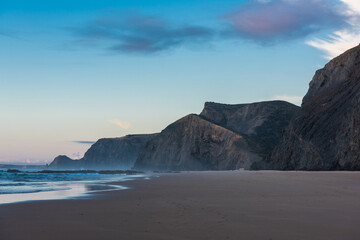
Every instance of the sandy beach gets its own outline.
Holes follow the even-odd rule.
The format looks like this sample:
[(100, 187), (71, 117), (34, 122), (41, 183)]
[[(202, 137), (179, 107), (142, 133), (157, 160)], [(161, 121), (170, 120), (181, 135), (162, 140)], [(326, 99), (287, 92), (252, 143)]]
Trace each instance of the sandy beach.
[(97, 193), (86, 199), (39, 201), (0, 205), (0, 240), (22, 240), (29, 239), (40, 240), (75, 239), (79, 240), (136, 239), (157, 239), (171, 240), (190, 239), (199, 240), (246, 239), (257, 240), (304, 239), (329, 240), (333, 239), (343, 240), (360, 239), (360, 172), (283, 172), (267, 171), (261, 172), (230, 171), (226, 172), (188, 172), (163, 174), (150, 180), (139, 180), (119, 183), (132, 188), (127, 190)]

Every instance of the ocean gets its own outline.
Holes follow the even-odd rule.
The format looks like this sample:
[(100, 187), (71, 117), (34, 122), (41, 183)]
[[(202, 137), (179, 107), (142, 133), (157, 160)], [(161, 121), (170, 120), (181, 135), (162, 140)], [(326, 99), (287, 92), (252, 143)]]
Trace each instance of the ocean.
[(104, 191), (123, 190), (128, 188), (117, 184), (110, 184), (113, 182), (119, 182), (137, 179), (147, 179), (147, 176), (140, 174), (135, 175), (115, 174), (85, 173), (42, 173), (35, 171), (28, 170), (24, 172), (9, 172), (0, 170), (0, 204), (6, 204), (18, 202), (42, 200), (50, 200), (74, 198), (84, 198), (91, 197), (91, 194), (97, 192)]

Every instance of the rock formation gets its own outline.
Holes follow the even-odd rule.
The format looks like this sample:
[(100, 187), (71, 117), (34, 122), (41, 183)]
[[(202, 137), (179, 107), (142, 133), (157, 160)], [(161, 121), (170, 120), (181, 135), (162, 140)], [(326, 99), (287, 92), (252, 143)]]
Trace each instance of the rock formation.
[(83, 158), (79, 160), (73, 160), (66, 156), (59, 156), (53, 160), (53, 161), (48, 167), (54, 169), (106, 169), (127, 170), (132, 168), (141, 150), (147, 142), (156, 136), (156, 134), (141, 134), (137, 135), (129, 135), (117, 138), (108, 138), (100, 139), (90, 147), (90, 149), (85, 153)]
[(168, 126), (155, 138), (147, 143), (135, 164), (135, 169), (156, 170), (217, 170), (236, 169), (244, 166), (249, 159), (258, 160), (258, 156), (250, 152), (246, 142), (242, 136), (220, 126), (212, 123), (194, 114), (185, 117)]
[(287, 126), (294, 113), (300, 108), (289, 103), (281, 101), (272, 101), (259, 103), (232, 105), (213, 103), (205, 103), (204, 109), (200, 115), (191, 114), (177, 121), (166, 128), (156, 137), (147, 143), (141, 152), (135, 164), (135, 169), (148, 170), (229, 170), (241, 168), (249, 168), (252, 163), (260, 161), (273, 150), (274, 146), (279, 142), (283, 129)]
[(76, 169), (80, 168), (80, 161), (78, 160), (74, 160), (64, 155), (59, 155), (53, 160), (49, 166), (49, 168), (54, 169)]
[(309, 85), (309, 90), (303, 100), (301, 110), (291, 123), (285, 132), (280, 143), (271, 155), (263, 165), (255, 164), (253, 168), (271, 168), (285, 170), (360, 170), (360, 76), (360, 45), (359, 45), (329, 62), (323, 69), (317, 71)]
[(248, 104), (239, 104), (233, 105), (214, 103), (210, 102), (206, 103), (204, 108), (200, 115), (201, 116), (210, 121), (244, 136), (250, 146), (252, 151), (263, 157), (267, 156), (279, 142), (281, 138), (284, 128), (288, 126), (291, 119), (299, 110), (299, 107), (290, 103), (283, 101), (267, 101)]
[(81, 166), (86, 169), (130, 169), (133, 167), (136, 160), (141, 150), (147, 142), (156, 136), (156, 134), (142, 134), (138, 135), (128, 135), (123, 137), (117, 138), (108, 138), (100, 139), (94, 144), (90, 148), (84, 155), (83, 159), (81, 161)]

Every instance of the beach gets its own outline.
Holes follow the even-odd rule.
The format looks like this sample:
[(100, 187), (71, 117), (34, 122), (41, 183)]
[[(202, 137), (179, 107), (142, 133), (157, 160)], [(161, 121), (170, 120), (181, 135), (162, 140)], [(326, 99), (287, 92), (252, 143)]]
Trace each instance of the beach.
[(235, 239), (268, 240), (293, 239), (342, 240), (360, 239), (360, 172), (300, 172), (256, 171), (217, 171), (212, 172), (155, 173), (150, 180), (137, 180), (118, 183), (131, 189), (95, 193), (87, 198), (28, 202), (0, 205), (0, 240), (19, 240), (29, 239), (40, 240), (75, 239), (79, 240), (146, 239), (178, 240), (182, 239), (209, 240)]

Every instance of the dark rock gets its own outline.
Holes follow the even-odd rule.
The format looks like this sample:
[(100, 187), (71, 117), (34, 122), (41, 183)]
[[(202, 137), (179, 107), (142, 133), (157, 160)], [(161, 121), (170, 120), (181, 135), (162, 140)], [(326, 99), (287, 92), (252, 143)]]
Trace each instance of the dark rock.
[(123, 137), (117, 138), (106, 138), (98, 140), (95, 144), (93, 144), (90, 148), (85, 154), (81, 162), (81, 167), (88, 169), (130, 169), (133, 167), (136, 160), (141, 150), (148, 141), (154, 138), (157, 134), (143, 134), (139, 135), (128, 135)]
[(147, 143), (136, 162), (135, 168), (139, 169), (168, 171), (169, 170), (230, 170), (242, 168), (249, 168), (253, 164), (260, 161), (271, 152), (278, 142), (284, 129), (289, 123), (292, 117), (300, 108), (284, 101), (271, 101), (249, 104), (244, 104), (232, 105), (207, 102), (200, 116), (193, 114), (185, 117), (170, 125), (155, 138)]
[[(102, 170), (98, 171), (94, 170), (44, 170), (40, 171), (34, 173), (51, 174), (66, 173), (72, 174), (76, 173), (87, 174), (99, 173), (100, 174), (111, 174), (113, 175), (118, 174), (129, 175), (142, 174), (143, 172), (131, 170)], [(35, 172), (24, 172), (27, 173), (33, 173)]]
[(243, 167), (249, 159), (259, 160), (258, 156), (250, 152), (247, 143), (241, 135), (210, 122), (194, 114), (191, 114), (173, 123), (166, 128), (156, 137), (153, 140), (149, 141), (141, 152), (134, 167), (135, 169), (148, 170), (158, 170), (162, 171), (171, 170), (218, 170), (235, 169)]
[(309, 86), (309, 90), (303, 100), (301, 110), (291, 123), (285, 132), (280, 143), (266, 161), (263, 166), (254, 166), (255, 168), (264, 167), (285, 170), (360, 170), (360, 76), (360, 46), (357, 46), (329, 62), (323, 69), (317, 71)]
[(80, 161), (78, 160), (74, 160), (64, 155), (60, 155), (56, 157), (49, 166), (50, 169), (78, 169), (80, 166)]
[(280, 141), (283, 131), (288, 125), (294, 114), (298, 112), (300, 108), (297, 106), (284, 101), (267, 101), (248, 104), (242, 104), (232, 105), (207, 102), (200, 116), (212, 122), (235, 132), (243, 136), (247, 141), (251, 151), (262, 157), (264, 157), (268, 155)]
[(98, 173), (97, 171), (93, 170), (42, 170), (34, 173), (50, 174), (65, 173), (69, 173), (71, 174), (76, 173), (89, 174), (94, 173)]
[[(194, 114), (185, 117), (170, 125), (159, 134), (139, 135), (129, 135), (121, 138), (101, 139), (91, 146), (78, 166), (85, 169), (131, 169), (134, 165), (135, 169), (157, 170), (166, 171), (171, 170), (229, 170), (241, 168), (248, 168), (254, 163), (260, 161), (273, 150), (274, 146), (279, 142), (283, 129), (287, 126), (290, 120), (299, 107), (283, 101), (270, 101), (257, 103), (232, 105), (213, 103), (206, 103), (203, 111), (199, 116)], [(57, 165), (53, 162), (50, 166)]]
[(7, 172), (10, 173), (21, 173), (21, 171), (17, 169), (8, 169)]
[(140, 134), (138, 135), (129, 135), (117, 138), (106, 138), (100, 139), (90, 147), (90, 148), (85, 154), (83, 158), (79, 160), (73, 160), (65, 156), (58, 156), (49, 166), (50, 169), (85, 169), (120, 170), (127, 170), (132, 168), (141, 150), (147, 142), (156, 136), (156, 134)]

